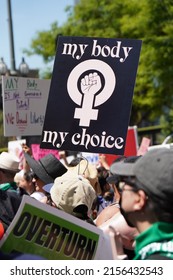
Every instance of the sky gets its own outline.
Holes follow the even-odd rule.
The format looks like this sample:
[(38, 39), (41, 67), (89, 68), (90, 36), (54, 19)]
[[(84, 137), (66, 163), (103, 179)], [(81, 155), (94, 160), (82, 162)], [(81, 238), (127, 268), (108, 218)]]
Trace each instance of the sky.
[[(45, 65), (41, 56), (26, 56), (26, 54), (23, 54), (23, 49), (29, 49), (32, 40), (35, 36), (37, 31), (45, 31), (49, 30), (52, 23), (57, 21), (59, 26), (63, 24), (67, 19), (67, 14), (64, 9), (69, 5), (73, 7), (75, 0), (11, 0), (11, 6), (13, 29), (14, 46), (15, 56), (15, 60), (16, 70), (18, 68), (23, 56), (30, 69), (40, 69), (44, 71)], [(10, 49), (9, 29), (8, 22), (8, 13), (7, 6), (8, 0), (0, 0), (0, 7), (1, 11), (0, 20), (0, 57), (3, 57), (5, 62), (9, 69), (11, 64)]]

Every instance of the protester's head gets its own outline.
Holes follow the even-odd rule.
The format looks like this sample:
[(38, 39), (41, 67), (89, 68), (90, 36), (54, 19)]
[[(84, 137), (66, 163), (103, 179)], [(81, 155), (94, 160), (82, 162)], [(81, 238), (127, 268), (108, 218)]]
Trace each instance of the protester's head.
[(107, 179), (109, 175), (109, 171), (104, 168), (104, 167), (101, 166), (97, 168), (98, 174), (98, 179), (102, 193), (103, 196), (104, 194), (104, 193), (110, 190), (110, 186), (108, 182), (107, 183)]
[(33, 183), (33, 172), (29, 171), (28, 172), (24, 172), (24, 170), (22, 170), (18, 173), (22, 173), (22, 177), (20, 179), (18, 183), (18, 187), (25, 190), (30, 196), (35, 190), (35, 187)]
[(18, 187), (20, 182), (23, 178), (24, 174), (24, 170), (23, 169), (21, 170), (15, 174), (14, 179), (14, 183), (15, 181)]
[(122, 203), (121, 207), (127, 220), (134, 225), (145, 224), (143, 230), (147, 227), (154, 223), (158, 221), (173, 222), (173, 175), (173, 151), (170, 149), (164, 148), (149, 151), (143, 156), (133, 163), (123, 162), (118, 163), (114, 163), (111, 167), (111, 172), (119, 176), (120, 180), (119, 188), (122, 193), (121, 197), (122, 199)]
[(71, 214), (85, 220), (92, 207), (93, 202), (96, 196), (96, 193), (88, 180), (81, 175), (76, 174), (74, 171), (70, 170), (67, 173), (60, 177), (56, 178), (52, 187), (50, 190), (51, 197), (57, 208), (61, 209), (62, 210), (67, 213)]
[(107, 183), (109, 183), (112, 187), (114, 191), (114, 201), (119, 202), (120, 200), (120, 193), (119, 193), (117, 188), (120, 178), (117, 174), (113, 174), (111, 171), (112, 170), (112, 166), (116, 163), (121, 162), (134, 162), (138, 159), (139, 159), (140, 156), (127, 156), (129, 157), (123, 156), (118, 156), (120, 157), (116, 158), (110, 166), (110, 175), (106, 178)]
[(101, 194), (97, 196), (97, 198), (95, 201), (95, 209), (93, 209), (94, 213), (93, 211), (94, 216), (97, 216), (100, 211), (102, 211), (102, 210), (105, 206), (102, 205), (113, 202), (114, 196), (114, 190), (111, 185), (107, 182), (107, 179), (109, 175), (109, 171), (104, 167), (103, 166), (99, 166), (98, 168), (97, 166), (98, 176), (98, 181), (100, 186), (101, 192)]
[(33, 159), (31, 156), (26, 153), (25, 152), (25, 157), (27, 162), (31, 169), (33, 173), (34, 180), (33, 180), (36, 186), (36, 188), (42, 187), (46, 184), (53, 183), (56, 177), (63, 175), (67, 170), (65, 166), (52, 154), (49, 154), (38, 160)]
[(11, 182), (14, 180), (14, 177), (17, 172), (19, 172), (19, 160), (13, 155), (7, 152), (2, 152), (0, 155), (0, 183), (4, 183)]

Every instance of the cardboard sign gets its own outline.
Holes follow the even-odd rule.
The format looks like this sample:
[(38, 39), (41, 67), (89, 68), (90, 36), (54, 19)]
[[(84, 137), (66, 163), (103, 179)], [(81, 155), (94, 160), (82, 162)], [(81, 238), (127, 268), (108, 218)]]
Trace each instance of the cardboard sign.
[(83, 158), (87, 159), (88, 162), (93, 164), (97, 166), (99, 162), (99, 154), (97, 153), (98, 154), (94, 153), (88, 153), (82, 152), (81, 155)]
[(37, 135), (41, 135), (42, 133), (43, 126), (48, 96), (50, 85), (50, 80), (43, 80), (32, 78), (10, 77), (4, 77), (3, 75), (2, 80), (3, 104), (3, 112), (4, 132), (4, 136), (18, 136)]
[(17, 252), (37, 255), (49, 260), (74, 260), (115, 259), (116, 257), (115, 247), (112, 245), (112, 241), (109, 235), (104, 234), (103, 231), (92, 225), (75, 217), (53, 207), (40, 202), (28, 196), (24, 195), (18, 211), (15, 217), (0, 242), (0, 248), (2, 252), (9, 254), (13, 252)]
[(113, 154), (124, 154), (127, 132), (130, 114), (137, 69), (141, 46), (141, 40), (125, 39), (91, 38), (85, 37), (63, 37), (59, 37), (57, 50), (51, 83), (42, 136), (41, 147), (51, 149), (57, 149), (86, 152)]
[(8, 152), (13, 154), (14, 156), (18, 158), (19, 162), (19, 169), (23, 169), (24, 157), (23, 149), (22, 148), (22, 144), (26, 144), (26, 139), (22, 139), (18, 140), (10, 141), (8, 143)]
[(23, 152), (22, 148), (22, 144), (26, 144), (26, 139), (19, 139), (21, 140), (8, 141), (8, 152), (11, 153), (20, 160), (21, 154)]

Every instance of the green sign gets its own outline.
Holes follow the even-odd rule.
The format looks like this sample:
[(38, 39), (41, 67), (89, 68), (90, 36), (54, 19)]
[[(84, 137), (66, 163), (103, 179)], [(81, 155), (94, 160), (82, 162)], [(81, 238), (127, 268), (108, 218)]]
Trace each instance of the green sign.
[[(46, 205), (35, 200), (27, 196), (24, 196), (20, 207), (12, 223), (0, 243), (1, 251), (7, 253), (18, 252), (37, 255), (41, 256), (46, 259), (57, 260), (57, 259), (64, 260), (91, 260), (97, 257), (100, 258), (100, 252), (99, 248), (102, 243), (102, 249), (104, 253), (103, 259), (105, 259), (105, 253), (103, 249), (105, 243), (106, 247), (110, 246), (110, 240), (104, 237), (104, 235), (102, 231), (94, 226), (83, 221), (51, 206)], [(108, 252), (108, 259), (111, 259), (111, 253)]]

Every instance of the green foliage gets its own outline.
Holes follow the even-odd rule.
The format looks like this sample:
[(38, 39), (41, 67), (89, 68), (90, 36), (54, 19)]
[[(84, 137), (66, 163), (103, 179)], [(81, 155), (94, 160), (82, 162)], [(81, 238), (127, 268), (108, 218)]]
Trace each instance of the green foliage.
[(173, 134), (173, 109), (172, 109), (167, 113), (169, 114), (162, 115), (160, 119), (160, 122), (163, 128), (162, 129), (162, 133), (166, 138), (169, 135)]
[(143, 41), (134, 94), (130, 125), (134, 125), (142, 126), (148, 123), (152, 124), (159, 120), (160, 116), (164, 115), (166, 122), (171, 122), (173, 115), (169, 113), (172, 107), (173, 99), (172, 88), (173, 90), (173, 64), (172, 60), (173, 40), (173, 0), (119, 0), (81, 0), (73, 7), (67, 7), (68, 21), (60, 28), (56, 22), (51, 25), (50, 30), (38, 32), (31, 45), (31, 50), (27, 53), (41, 55), (45, 62), (53, 61), (55, 54), (55, 42), (58, 34), (62, 34), (65, 36), (89, 36), (115, 38), (128, 38), (141, 39)]
[(50, 30), (46, 31), (37, 32), (31, 43), (30, 50), (24, 50), (24, 51), (27, 55), (31, 55), (35, 54), (40, 55), (42, 56), (45, 63), (52, 61), (54, 59), (56, 48), (56, 40), (58, 32), (59, 30), (59, 34), (61, 33), (61, 29), (58, 26), (57, 22), (55, 22), (51, 25)]

